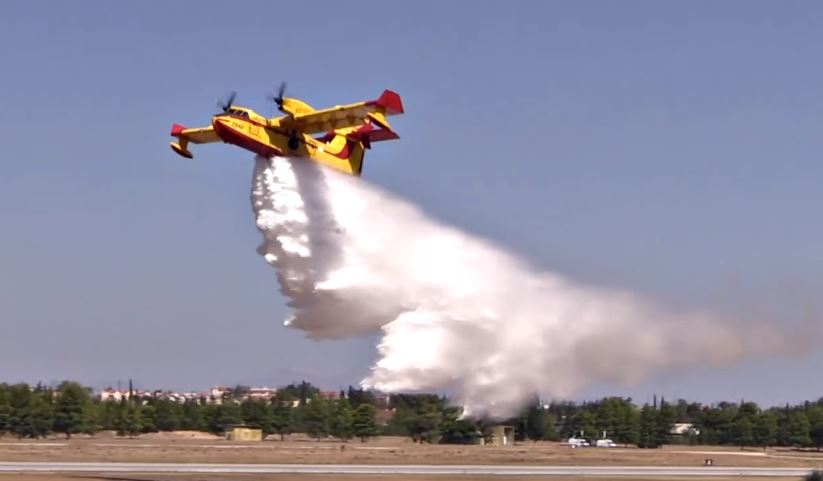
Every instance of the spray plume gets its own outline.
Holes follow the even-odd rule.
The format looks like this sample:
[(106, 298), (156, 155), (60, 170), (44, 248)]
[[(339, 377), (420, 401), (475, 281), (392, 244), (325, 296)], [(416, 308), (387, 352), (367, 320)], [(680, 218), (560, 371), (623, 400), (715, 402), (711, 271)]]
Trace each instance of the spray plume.
[(771, 354), (786, 349), (786, 340), (765, 327), (747, 327), (744, 335), (740, 327), (707, 313), (672, 313), (631, 293), (585, 286), (552, 273), (538, 272), (519, 259), (492, 244), (432, 220), (414, 206), (361, 180), (301, 160), (256, 158), (251, 200), (263, 241), (257, 251), (277, 270), (278, 282), (294, 313), (285, 323), (315, 338), (340, 338), (382, 330), (378, 361), (362, 384), (385, 392), (448, 391), (468, 416), (510, 417), (536, 394), (566, 399), (593, 381), (635, 383), (662, 370), (698, 365), (731, 363), (750, 356)]

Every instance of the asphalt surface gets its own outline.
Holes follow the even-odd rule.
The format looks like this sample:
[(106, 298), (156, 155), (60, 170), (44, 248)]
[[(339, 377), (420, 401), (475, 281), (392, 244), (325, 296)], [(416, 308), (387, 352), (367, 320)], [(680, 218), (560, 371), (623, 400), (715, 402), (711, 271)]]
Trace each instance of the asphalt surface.
[(506, 465), (412, 465), (296, 464), (217, 464), (173, 463), (131, 463), (29, 462), (0, 462), (0, 472), (83, 472), (106, 473), (205, 473), (280, 474), (351, 474), (460, 475), (568, 475), (631, 476), (761, 476), (766, 477), (789, 476), (804, 476), (810, 472), (809, 468), (704, 467), (646, 466), (528, 466)]

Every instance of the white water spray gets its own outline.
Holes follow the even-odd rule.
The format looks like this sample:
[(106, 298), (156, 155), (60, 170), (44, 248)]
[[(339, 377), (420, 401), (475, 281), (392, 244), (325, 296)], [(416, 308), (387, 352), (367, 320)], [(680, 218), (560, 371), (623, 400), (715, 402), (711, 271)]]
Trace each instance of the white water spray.
[(514, 414), (535, 394), (566, 399), (595, 380), (635, 383), (660, 370), (699, 365), (731, 363), (749, 356), (773, 354), (787, 347), (784, 338), (767, 329), (749, 327), (745, 330), (707, 313), (671, 313), (630, 293), (584, 286), (552, 273), (537, 272), (519, 259), (492, 244), (432, 220), (414, 206), (363, 181), (305, 161), (282, 158), (256, 159), (251, 202), (264, 239), (257, 251), (276, 269), (282, 293), (288, 297), (294, 314), (285, 324), (306, 331), (310, 337), (345, 337), (381, 329), (380, 358), (362, 384), (384, 391), (450, 391), (468, 414), (503, 418)]

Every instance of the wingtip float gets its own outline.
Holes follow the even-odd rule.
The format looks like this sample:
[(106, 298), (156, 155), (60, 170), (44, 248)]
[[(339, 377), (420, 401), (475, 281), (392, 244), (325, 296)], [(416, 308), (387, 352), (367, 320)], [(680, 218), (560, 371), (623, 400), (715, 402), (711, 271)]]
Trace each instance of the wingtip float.
[(200, 144), (220, 141), (238, 146), (262, 156), (288, 156), (303, 157), (351, 175), (361, 175), (365, 150), (370, 148), (372, 142), (399, 139), (398, 135), (390, 126), (386, 117), (404, 113), (402, 101), (398, 93), (386, 89), (377, 99), (316, 110), (300, 99), (284, 97), (285, 83), (280, 86), (278, 95), (270, 97), (284, 115), (268, 119), (248, 108), (233, 105), (235, 94), (231, 94), (228, 100), (220, 105), (222, 112), (214, 115), (210, 127), (188, 128), (175, 123), (170, 134), (178, 140), (170, 144), (173, 151), (189, 160), (194, 156), (188, 149), (189, 143)]

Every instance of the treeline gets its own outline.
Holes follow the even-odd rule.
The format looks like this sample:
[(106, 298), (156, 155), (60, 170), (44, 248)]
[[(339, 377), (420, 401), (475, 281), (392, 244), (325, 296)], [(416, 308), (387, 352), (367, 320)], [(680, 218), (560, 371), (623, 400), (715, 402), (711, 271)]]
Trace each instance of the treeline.
[[(823, 444), (823, 398), (815, 402), (762, 409), (754, 402), (726, 403), (708, 405), (680, 400), (672, 404), (663, 399), (637, 408), (629, 399), (610, 397), (594, 402), (580, 404), (570, 403), (553, 403), (545, 407), (537, 405), (527, 409), (523, 415), (510, 421), (519, 426), (518, 431), (530, 439), (563, 439), (575, 435), (594, 441), (604, 434), (617, 443), (627, 445), (633, 444), (643, 448), (655, 448), (668, 444), (713, 445), (728, 445), (744, 447), (763, 447), (775, 446), (820, 448)], [(682, 431), (675, 431), (675, 425), (680, 425)]]
[(79, 433), (92, 435), (101, 430), (112, 430), (121, 436), (136, 436), (140, 434), (160, 431), (193, 430), (222, 434), (230, 427), (240, 425), (260, 427), (266, 435), (273, 434), (285, 435), (300, 431), (318, 439), (332, 436), (346, 441), (355, 437), (365, 440), (379, 434), (374, 396), (366, 391), (351, 389), (339, 399), (329, 400), (322, 396), (317, 388), (307, 383), (289, 386), (280, 390), (276, 399), (269, 400), (237, 399), (243, 393), (241, 388), (220, 399), (203, 397), (182, 402), (150, 396), (131, 395), (128, 399), (103, 402), (92, 396), (92, 390), (67, 380), (54, 389), (39, 384), (33, 387), (23, 383), (12, 385), (0, 384), (0, 435), (9, 434), (21, 437), (39, 438), (54, 433), (64, 434), (67, 438)]
[[(823, 443), (823, 399), (798, 405), (762, 409), (755, 403), (747, 402), (707, 405), (679, 400), (671, 404), (664, 399), (640, 406), (625, 398), (611, 397), (588, 403), (556, 402), (545, 406), (536, 399), (516, 417), (502, 421), (461, 418), (461, 409), (451, 406), (445, 397), (427, 394), (390, 396), (388, 405), (381, 405), (372, 392), (350, 388), (335, 399), (326, 399), (315, 386), (305, 382), (278, 389), (277, 396), (270, 400), (244, 399), (244, 389), (239, 386), (219, 400), (205, 397), (178, 402), (153, 396), (132, 396), (127, 400), (103, 402), (92, 396), (91, 390), (68, 380), (57, 387), (0, 384), (0, 435), (37, 438), (56, 433), (69, 437), (77, 433), (93, 434), (101, 430), (112, 430), (124, 437), (159, 431), (198, 430), (222, 435), (231, 426), (242, 424), (261, 428), (265, 434), (283, 437), (292, 433), (304, 433), (315, 438), (366, 439), (379, 435), (409, 436), (417, 442), (438, 443), (474, 443), (489, 439), (496, 424), (513, 425), (519, 441), (564, 440), (574, 435), (593, 441), (605, 434), (618, 444), (654, 448), (673, 443), (715, 445), (820, 447)], [(686, 424), (681, 432), (675, 433), (674, 426), (679, 423)], [(384, 422), (378, 423), (378, 411), (384, 412)]]

